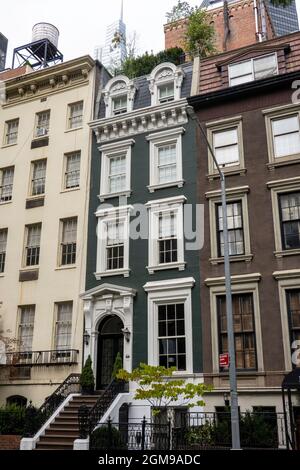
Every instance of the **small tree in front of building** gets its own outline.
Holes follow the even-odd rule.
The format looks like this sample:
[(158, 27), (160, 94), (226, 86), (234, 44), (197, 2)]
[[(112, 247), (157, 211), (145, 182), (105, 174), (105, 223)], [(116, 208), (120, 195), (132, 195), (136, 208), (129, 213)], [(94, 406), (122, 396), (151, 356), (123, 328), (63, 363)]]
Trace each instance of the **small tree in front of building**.
[(92, 366), (92, 361), (90, 356), (89, 355), (82, 370), (82, 372), (80, 378), (80, 384), (82, 389), (82, 393), (85, 394), (92, 394), (94, 391), (95, 385), (95, 381)]
[(117, 378), (122, 380), (136, 382), (139, 387), (136, 389), (134, 398), (137, 400), (145, 400), (149, 402), (155, 415), (159, 414), (162, 409), (166, 409), (175, 405), (186, 406), (190, 408), (197, 406), (204, 406), (203, 395), (207, 392), (211, 391), (212, 387), (201, 383), (197, 384), (189, 383), (184, 379), (174, 377), (175, 367), (168, 368), (161, 366), (153, 366), (141, 363), (139, 367), (135, 369), (130, 373), (123, 369), (117, 374)]

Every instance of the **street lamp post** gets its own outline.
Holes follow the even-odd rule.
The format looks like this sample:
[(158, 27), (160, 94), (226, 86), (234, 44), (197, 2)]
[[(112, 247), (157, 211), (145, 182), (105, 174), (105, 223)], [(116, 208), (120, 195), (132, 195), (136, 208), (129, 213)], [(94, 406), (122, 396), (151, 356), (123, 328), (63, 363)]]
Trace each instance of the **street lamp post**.
[(226, 308), (227, 330), (229, 361), (230, 394), (231, 402), (231, 420), (232, 442), (232, 449), (236, 450), (240, 450), (240, 435), (239, 418), (238, 401), (237, 386), (236, 369), (235, 348), (233, 322), (232, 301), (231, 278), (230, 268), (229, 247), (228, 227), (227, 218), (226, 186), (225, 181), (225, 175), (218, 163), (212, 147), (207, 138), (206, 133), (197, 116), (192, 106), (187, 106), (187, 114), (195, 121), (200, 131), (204, 138), (220, 177), (221, 183), (222, 210), (223, 220), (224, 254), (225, 287), (226, 291)]

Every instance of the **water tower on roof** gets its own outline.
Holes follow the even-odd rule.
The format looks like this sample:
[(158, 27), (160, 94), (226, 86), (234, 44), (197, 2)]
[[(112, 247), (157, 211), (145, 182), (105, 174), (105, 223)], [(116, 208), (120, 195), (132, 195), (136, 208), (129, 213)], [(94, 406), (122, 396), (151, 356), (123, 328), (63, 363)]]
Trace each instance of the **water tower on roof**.
[(32, 31), (32, 42), (14, 49), (12, 68), (20, 67), (25, 65), (29, 65), (34, 69), (39, 69), (54, 65), (63, 61), (63, 55), (58, 49), (59, 30), (54, 25), (44, 22), (34, 24)]

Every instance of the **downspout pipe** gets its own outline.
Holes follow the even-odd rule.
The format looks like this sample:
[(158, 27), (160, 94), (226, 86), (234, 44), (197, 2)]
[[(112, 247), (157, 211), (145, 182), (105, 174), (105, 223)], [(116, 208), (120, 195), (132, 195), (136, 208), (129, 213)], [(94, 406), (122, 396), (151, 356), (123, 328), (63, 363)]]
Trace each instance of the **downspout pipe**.
[(258, 39), (259, 42), (262, 42), (262, 35), (259, 28), (259, 12), (257, 2), (257, 0), (254, 0), (254, 4), (253, 9), (254, 7), (255, 23), (255, 29), (256, 35)]

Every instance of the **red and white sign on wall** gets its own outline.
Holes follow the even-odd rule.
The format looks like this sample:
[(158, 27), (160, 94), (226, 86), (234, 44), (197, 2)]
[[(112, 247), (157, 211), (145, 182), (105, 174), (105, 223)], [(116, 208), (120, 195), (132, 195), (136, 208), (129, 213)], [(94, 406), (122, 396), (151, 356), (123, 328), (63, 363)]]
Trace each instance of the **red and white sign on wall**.
[(219, 366), (224, 368), (225, 367), (229, 368), (229, 353), (223, 353), (225, 354), (220, 354), (219, 357)]

